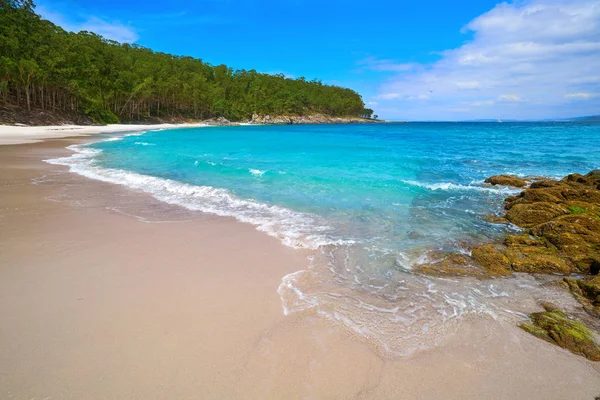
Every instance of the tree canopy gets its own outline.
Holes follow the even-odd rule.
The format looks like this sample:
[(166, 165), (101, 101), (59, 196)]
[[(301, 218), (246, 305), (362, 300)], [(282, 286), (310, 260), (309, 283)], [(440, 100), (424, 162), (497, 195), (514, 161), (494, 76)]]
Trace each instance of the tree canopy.
[(0, 0), (0, 102), (29, 109), (36, 108), (58, 112), (63, 111), (82, 113), (99, 122), (108, 123), (175, 116), (198, 119), (224, 117), (234, 121), (248, 119), (254, 114), (265, 115), (297, 115), (319, 113), (335, 116), (371, 116), (372, 110), (365, 110), (361, 96), (353, 90), (324, 84), (317, 80), (291, 79), (281, 75), (270, 75), (251, 70), (236, 70), (224, 65), (213, 66), (199, 59), (156, 52), (134, 44), (120, 43), (106, 39), (92, 32), (69, 32), (37, 15), (33, 0)]

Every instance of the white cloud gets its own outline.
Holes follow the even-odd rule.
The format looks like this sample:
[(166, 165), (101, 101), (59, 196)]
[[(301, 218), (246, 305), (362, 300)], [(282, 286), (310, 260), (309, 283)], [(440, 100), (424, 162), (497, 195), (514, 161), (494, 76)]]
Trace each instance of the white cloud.
[(384, 93), (373, 97), (376, 99), (380, 99), (387, 100), (396, 99), (400, 97), (400, 95), (396, 93)]
[(42, 18), (49, 20), (55, 24), (60, 26), (65, 30), (74, 32), (87, 31), (95, 33), (104, 37), (104, 38), (114, 40), (123, 43), (135, 43), (139, 38), (135, 28), (124, 24), (119, 21), (111, 21), (95, 16), (88, 16), (75, 21), (55, 11), (43, 6), (38, 6), (35, 11), (42, 16)]
[(479, 107), (484, 107), (482, 106), (488, 107), (493, 105), (496, 103), (492, 100), (486, 100), (482, 101), (477, 101), (470, 103), (468, 103), (472, 106)]
[(500, 95), (497, 99), (497, 101), (502, 102), (519, 102), (523, 101), (520, 96), (513, 94), (506, 94), (504, 95)]
[(378, 59), (374, 57), (368, 57), (357, 62), (360, 68), (358, 69), (367, 69), (375, 71), (408, 71), (413, 70), (419, 67), (419, 64), (415, 63), (400, 63), (393, 60), (382, 59)]
[[(394, 76), (381, 85), (378, 98), (387, 101), (381, 104), (382, 108), (399, 110), (397, 115), (385, 115), (386, 118), (415, 119), (446, 119), (473, 118), (543, 118), (598, 114), (600, 109), (600, 88), (600, 0), (565, 1), (561, 0), (527, 0), (523, 2), (500, 4), (471, 21), (463, 28), (463, 32), (472, 32), (472, 38), (459, 47), (442, 52), (440, 60), (430, 64), (412, 65), (410, 69), (396, 71)], [(428, 95), (427, 107), (409, 100)], [(466, 109), (459, 104), (467, 104), (473, 108)]]
[(585, 100), (593, 98), (598, 96), (598, 94), (596, 93), (587, 93), (581, 92), (579, 93), (572, 93), (565, 95), (566, 100), (567, 99), (584, 100)]
[(456, 82), (455, 84), (457, 88), (462, 89), (476, 89), (481, 88), (481, 84), (479, 82), (475, 81), (462, 81), (460, 82)]
[(108, 39), (115, 40), (122, 43), (134, 43), (140, 38), (134, 28), (124, 25), (117, 21), (113, 21), (111, 22), (103, 20), (97, 17), (92, 16), (78, 27), (79, 30), (84, 30), (96, 33)]

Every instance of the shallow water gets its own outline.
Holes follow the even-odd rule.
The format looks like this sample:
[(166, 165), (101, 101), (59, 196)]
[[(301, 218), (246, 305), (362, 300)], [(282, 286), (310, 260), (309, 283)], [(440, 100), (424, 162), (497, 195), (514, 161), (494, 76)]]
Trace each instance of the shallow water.
[(497, 238), (513, 227), (485, 223), (485, 216), (501, 211), (503, 198), (516, 191), (486, 186), (482, 180), (491, 175), (503, 173), (555, 177), (600, 168), (600, 123), (563, 122), (559, 123), (429, 123), (353, 125), (213, 127), (149, 132), (105, 140), (86, 147), (73, 147), (74, 156), (50, 162), (71, 166), (71, 170), (88, 177), (122, 185), (151, 194), (159, 200), (190, 210), (234, 217), (280, 239), (285, 245), (316, 249), (306, 270), (285, 276), (279, 289), (285, 314), (310, 309), (327, 318), (341, 323), (376, 344), (384, 354), (404, 354), (432, 345), (465, 316), (482, 314), (493, 318), (522, 319), (541, 297), (568, 304), (572, 299), (542, 289), (539, 284), (546, 280), (525, 275), (487, 281), (425, 277), (412, 273), (411, 265), (433, 258), (436, 250), (466, 252), (471, 244)]

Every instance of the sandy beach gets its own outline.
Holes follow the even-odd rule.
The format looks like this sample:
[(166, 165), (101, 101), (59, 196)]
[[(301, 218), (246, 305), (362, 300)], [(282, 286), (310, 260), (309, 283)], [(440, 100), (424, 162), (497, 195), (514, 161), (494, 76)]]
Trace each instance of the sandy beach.
[(97, 126), (73, 125), (35, 126), (20, 126), (0, 125), (0, 145), (35, 143), (43, 140), (70, 137), (92, 136), (98, 134), (112, 134), (126, 132), (138, 132), (158, 129), (181, 128), (193, 128), (207, 126), (203, 123), (191, 123), (187, 124), (153, 124), (149, 125), (137, 124), (117, 124)]
[[(0, 146), (0, 313), (3, 317), (0, 332), (0, 397), (14, 399), (484, 399), (592, 399), (600, 394), (600, 368), (596, 364), (536, 338), (511, 325), (484, 318), (467, 318), (456, 331), (450, 332), (435, 347), (404, 357), (389, 357), (356, 333), (309, 310), (285, 316), (277, 290), (284, 275), (307, 268), (308, 251), (284, 247), (275, 239), (233, 219), (186, 213), (140, 193), (68, 173), (65, 167), (49, 165), (40, 160), (70, 154), (64, 147), (87, 140), (80, 135), (149, 129), (139, 126), (75, 128), (71, 129), (2, 127), (0, 131), (0, 144), (26, 143)], [(68, 138), (32, 142), (60, 136)]]

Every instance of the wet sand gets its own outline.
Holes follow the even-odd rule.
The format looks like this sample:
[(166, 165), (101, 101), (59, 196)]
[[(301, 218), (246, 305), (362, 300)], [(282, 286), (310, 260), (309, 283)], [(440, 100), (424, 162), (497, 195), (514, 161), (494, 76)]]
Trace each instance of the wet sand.
[[(436, 347), (405, 357), (390, 357), (352, 331), (309, 310), (284, 316), (277, 290), (283, 275), (306, 268), (308, 252), (284, 247), (278, 241), (232, 219), (178, 213), (176, 209), (159, 204), (149, 196), (67, 173), (65, 168), (46, 164), (40, 160), (69, 154), (63, 147), (82, 139), (70, 138), (32, 144), (0, 146), (0, 355), (0, 397), (15, 399), (478, 399), (592, 399), (600, 394), (600, 366), (531, 336), (512, 325), (474, 316), (466, 319), (457, 331), (446, 335)], [(145, 222), (128, 214), (143, 215), (145, 210), (169, 215), (169, 222)]]

